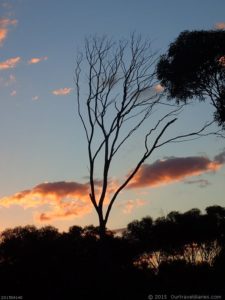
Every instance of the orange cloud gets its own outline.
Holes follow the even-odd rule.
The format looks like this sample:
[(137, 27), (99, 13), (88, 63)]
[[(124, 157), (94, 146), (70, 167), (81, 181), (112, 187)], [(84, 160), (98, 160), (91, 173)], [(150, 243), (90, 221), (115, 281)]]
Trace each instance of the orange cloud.
[(54, 207), (55, 208), (50, 211), (39, 214), (35, 214), (35, 220), (41, 222), (47, 222), (58, 219), (67, 219), (77, 217), (81, 217), (91, 212), (92, 206), (89, 200), (88, 202), (77, 201), (75, 202), (70, 200), (66, 203), (61, 203), (60, 206)]
[(118, 207), (121, 207), (124, 214), (129, 214), (135, 209), (138, 207), (145, 205), (145, 201), (141, 199), (137, 199), (135, 200), (129, 200), (122, 204), (119, 204)]
[(60, 88), (62, 89), (53, 90), (52, 93), (57, 96), (62, 95), (67, 95), (71, 93), (72, 89), (73, 88)]
[(28, 64), (36, 64), (43, 61), (47, 60), (49, 58), (46, 56), (42, 57), (36, 58), (38, 57), (34, 58), (31, 58), (28, 62)]
[(225, 162), (225, 151), (214, 157), (212, 161), (205, 157), (200, 156), (192, 157), (179, 157), (181, 158), (173, 157), (162, 160), (158, 160), (151, 164), (145, 164), (142, 166), (137, 174), (127, 188), (153, 187), (167, 184), (183, 180), (189, 177), (193, 176), (197, 176), (204, 173), (209, 172), (215, 171), (222, 167)]
[(0, 46), (2, 46), (8, 34), (9, 28), (12, 25), (16, 26), (15, 25), (17, 24), (17, 20), (13, 19), (4, 18), (0, 18)]
[(217, 29), (223, 30), (224, 28), (225, 30), (225, 22), (220, 22), (216, 23), (214, 27)]
[[(87, 183), (81, 184), (83, 183), (61, 181), (59, 182), (49, 182), (40, 184), (30, 189), (19, 192), (13, 195), (4, 197), (0, 199), (0, 206), (8, 208), (14, 205), (19, 205), (25, 209), (30, 208), (34, 208), (34, 217), (36, 221), (41, 222), (51, 221), (57, 219), (65, 219), (83, 216), (91, 211), (93, 207), (89, 197), (89, 184)], [(101, 182), (96, 180), (95, 184), (96, 196), (99, 197), (101, 190)], [(107, 204), (108, 199), (113, 187), (114, 187), (115, 183), (110, 181), (109, 184), (109, 190), (107, 194), (105, 204)], [(40, 208), (44, 209), (44, 212), (36, 212), (41, 210)]]
[(6, 28), (0, 28), (0, 45), (2, 45), (2, 44), (5, 39), (7, 35), (8, 31)]
[(92, 208), (92, 205), (89, 198), (89, 188), (87, 184), (82, 184), (74, 182), (70, 182), (60, 181), (62, 182), (44, 183), (40, 184), (31, 189), (20, 192), (15, 194), (11, 196), (0, 199), (0, 205), (4, 207), (9, 207), (13, 205), (18, 205), (24, 208), (36, 208), (44, 206), (43, 205), (48, 206), (48, 210), (44, 212), (40, 213), (35, 212), (35, 219), (39, 221), (50, 221), (56, 219), (61, 219), (82, 216), (90, 212)]
[(15, 68), (20, 61), (21, 61), (21, 57), (18, 56), (18, 57), (11, 58), (6, 60), (2, 62), (0, 62), (0, 70), (5, 70)]
[(154, 89), (156, 93), (160, 93), (164, 91), (164, 89), (162, 85), (160, 84), (158, 84), (154, 86)]

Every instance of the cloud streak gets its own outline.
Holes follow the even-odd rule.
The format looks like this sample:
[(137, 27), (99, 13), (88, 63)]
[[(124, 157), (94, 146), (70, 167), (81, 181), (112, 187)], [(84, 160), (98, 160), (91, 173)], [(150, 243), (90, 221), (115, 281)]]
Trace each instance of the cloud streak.
[(17, 95), (17, 91), (15, 90), (13, 90), (10, 94), (11, 97), (13, 97)]
[(0, 70), (5, 70), (14, 68), (20, 63), (21, 59), (21, 57), (17, 56), (18, 57), (10, 58), (2, 62), (0, 62)]
[(136, 199), (134, 200), (129, 200), (124, 203), (119, 204), (118, 207), (122, 208), (123, 213), (126, 214), (131, 214), (133, 210), (137, 208), (145, 205), (147, 203), (144, 200), (140, 199)]
[(183, 182), (186, 184), (190, 184), (188, 185), (192, 184), (196, 184), (201, 188), (208, 187), (206, 186), (210, 185), (210, 182), (208, 180), (204, 179), (198, 179), (196, 180), (190, 180)]
[(28, 60), (28, 64), (35, 64), (39, 63), (43, 61), (45, 61), (49, 58), (46, 56), (42, 56), (44, 57), (38, 57), (30, 58), (32, 59)]
[[(4, 197), (0, 199), (0, 206), (5, 207), (10, 207), (14, 205), (18, 205), (24, 208), (33, 208), (35, 212), (35, 220), (39, 222), (50, 222), (59, 219), (65, 219), (84, 216), (86, 214), (90, 213), (93, 207), (89, 198), (89, 187), (88, 183), (84, 183), (61, 181), (59, 182), (52, 182), (42, 183), (32, 188), (16, 193), (13, 195)], [(224, 151), (215, 156), (213, 160), (203, 156), (181, 157), (170, 157), (163, 160), (158, 160), (151, 164), (144, 164), (140, 169), (136, 176), (129, 185), (128, 188), (137, 188), (154, 187), (181, 181), (183, 181), (188, 184), (197, 184), (201, 187), (205, 187), (210, 183), (206, 180), (200, 179), (187, 179), (190, 177), (197, 176), (209, 172), (214, 172), (220, 169), (225, 163), (225, 151)], [(134, 199), (117, 205), (122, 208), (124, 214), (130, 214), (136, 208), (144, 205), (145, 201), (138, 199)], [(106, 199), (106, 204), (109, 199), (109, 195), (117, 189), (118, 183), (115, 179), (109, 182), (109, 190)], [(97, 194), (101, 192), (101, 181), (96, 181), (95, 185)]]
[(58, 219), (62, 219), (75, 217), (82, 216), (90, 212), (92, 207), (89, 197), (89, 188), (87, 184), (83, 184), (75, 182), (70, 182), (63, 181), (59, 182), (43, 183), (32, 188), (15, 194), (11, 196), (0, 199), (0, 205), (4, 207), (9, 207), (13, 205), (18, 205), (24, 208), (40, 208), (47, 204), (48, 209), (43, 212), (39, 213), (36, 212), (35, 217), (36, 221), (44, 222), (53, 220)]
[(32, 96), (32, 101), (36, 101), (39, 100), (39, 96), (35, 95), (36, 96)]
[(0, 86), (7, 87), (14, 85), (16, 82), (16, 77), (12, 74), (11, 74), (6, 78), (1, 76), (0, 79)]
[(69, 88), (65, 87), (67, 88), (62, 88), (55, 90), (52, 91), (52, 94), (57, 95), (55, 96), (67, 95), (71, 93), (72, 89), (73, 88)]
[(9, 27), (11, 26), (15, 26), (17, 24), (17, 20), (15, 19), (4, 18), (0, 18), (0, 46), (2, 46), (7, 36), (9, 31)]
[(181, 181), (189, 177), (196, 176), (200, 175), (204, 173), (216, 171), (221, 168), (225, 161), (225, 151), (215, 156), (214, 160), (210, 160), (209, 158), (203, 156), (183, 157), (173, 157), (155, 161), (153, 164), (145, 164), (141, 167), (139, 171), (135, 177), (129, 185), (128, 188), (133, 188), (154, 187)]

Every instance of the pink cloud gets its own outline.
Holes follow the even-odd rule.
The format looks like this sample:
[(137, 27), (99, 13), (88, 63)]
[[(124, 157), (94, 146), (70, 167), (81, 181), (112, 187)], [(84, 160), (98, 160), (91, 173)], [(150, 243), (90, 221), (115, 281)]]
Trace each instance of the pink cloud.
[(2, 46), (8, 34), (9, 28), (9, 27), (13, 25), (14, 27), (17, 23), (17, 20), (13, 19), (4, 18), (0, 18), (0, 46)]
[(1, 18), (0, 19), (0, 27), (4, 27), (3, 28), (7, 27), (11, 25), (17, 25), (18, 21), (15, 19)]
[(10, 96), (14, 97), (15, 95), (16, 97), (17, 92), (18, 91), (14, 90), (10, 93)]
[(214, 26), (216, 29), (220, 29), (221, 30), (225, 29), (225, 22), (219, 22), (214, 25)]
[(0, 62), (0, 70), (5, 70), (15, 68), (20, 61), (21, 61), (21, 57), (18, 56), (18, 57), (11, 58), (6, 60), (2, 62)]
[(43, 61), (45, 61), (49, 58), (46, 56), (42, 57), (38, 57), (32, 58), (28, 61), (28, 64), (35, 64), (39, 63)]
[(0, 199), (0, 205), (4, 207), (9, 207), (13, 205), (18, 205), (24, 208), (39, 208), (44, 206), (42, 205), (47, 205), (48, 207), (47, 211), (40, 213), (35, 212), (35, 217), (36, 221), (49, 221), (57, 219), (62, 219), (75, 217), (79, 217), (90, 212), (92, 208), (92, 205), (89, 198), (89, 189), (88, 184), (82, 184), (75, 182), (70, 182), (60, 181), (62, 182), (43, 183), (36, 186), (31, 189), (20, 192), (10, 196), (6, 197)]
[(0, 26), (0, 47), (3, 43), (3, 42), (6, 38), (8, 31), (6, 28), (1, 28)]
[(144, 200), (140, 199), (137, 199), (133, 200), (129, 200), (124, 203), (118, 205), (118, 207), (122, 208), (123, 213), (126, 214), (130, 214), (133, 210), (146, 204), (146, 202)]
[[(93, 207), (89, 195), (89, 184), (85, 183), (71, 182), (61, 181), (59, 182), (52, 182), (42, 183), (30, 189), (25, 190), (14, 194), (13, 195), (4, 197), (0, 199), (0, 205), (7, 208), (16, 205), (23, 207), (25, 209), (30, 208), (34, 209), (34, 216), (36, 221), (40, 222), (51, 221), (57, 219), (65, 219), (77, 217), (80, 217), (86, 214), (90, 213)], [(99, 197), (101, 190), (101, 185), (100, 181), (96, 181), (95, 184), (96, 196)], [(108, 192), (106, 196), (106, 204), (108, 200), (109, 195), (111, 192), (110, 188), (114, 187), (114, 183), (109, 182), (110, 187)], [(41, 207), (45, 211), (40, 212)]]
[(155, 84), (154, 90), (156, 93), (160, 93), (164, 91), (164, 89), (162, 85), (161, 84), (157, 84), (156, 86)]
[(73, 88), (59, 88), (61, 89), (53, 90), (52, 93), (53, 94), (57, 96), (63, 95), (67, 95), (71, 93), (72, 89)]
[(12, 74), (10, 74), (7, 78), (5, 77), (0, 77), (0, 86), (8, 87), (14, 85), (16, 82), (16, 77)]
[[(4, 197), (0, 199), (0, 205), (4, 207), (10, 207), (13, 205), (18, 205), (24, 208), (31, 208), (36, 209), (35, 214), (36, 221), (43, 222), (49, 222), (56, 219), (63, 219), (79, 217), (89, 213), (92, 209), (92, 204), (89, 198), (89, 185), (86, 183), (59, 181), (61, 182), (49, 182), (40, 184), (30, 189), (19, 192), (12, 195)], [(196, 176), (209, 172), (214, 172), (220, 169), (225, 163), (225, 151), (224, 151), (215, 156), (213, 160), (203, 156), (183, 157), (172, 157), (156, 161), (152, 164), (144, 164), (140, 169), (136, 176), (129, 185), (128, 188), (153, 187), (180, 181), (183, 181), (189, 177)], [(124, 203), (117, 205), (122, 208), (125, 214), (131, 213), (133, 209), (145, 205), (144, 201), (140, 199), (130, 200)], [(116, 190), (118, 182), (111, 180), (109, 183), (109, 189), (107, 199), (109, 198), (109, 194)], [(197, 183), (205, 186), (208, 182), (200, 180), (195, 181), (191, 179), (188, 183)], [(96, 180), (96, 190), (98, 194), (101, 189), (101, 182)], [(40, 209), (45, 206), (44, 211), (40, 213)]]
[(201, 174), (215, 171), (222, 167), (225, 162), (225, 151), (215, 157), (214, 160), (211, 160), (206, 157), (201, 156), (189, 157), (173, 157), (162, 160), (158, 160), (151, 164), (146, 164), (142, 165), (142, 166), (137, 174), (133, 179), (127, 188), (154, 187), (171, 183), (181, 181), (189, 177), (201, 175)]

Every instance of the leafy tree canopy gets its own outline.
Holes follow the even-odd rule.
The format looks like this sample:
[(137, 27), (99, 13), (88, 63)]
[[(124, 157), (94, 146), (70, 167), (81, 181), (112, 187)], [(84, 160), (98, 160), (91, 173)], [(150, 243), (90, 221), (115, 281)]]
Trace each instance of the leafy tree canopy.
[(157, 72), (158, 78), (168, 94), (169, 99), (176, 98), (177, 102), (181, 101), (185, 102), (189, 99), (196, 98), (201, 101), (205, 101), (208, 97), (212, 104), (216, 109), (214, 116), (216, 122), (225, 129), (225, 41), (225, 31), (221, 30), (212, 30), (206, 31), (203, 30), (199, 31), (187, 31), (181, 32), (177, 38), (169, 47), (168, 52), (164, 55), (162, 55), (157, 67)]

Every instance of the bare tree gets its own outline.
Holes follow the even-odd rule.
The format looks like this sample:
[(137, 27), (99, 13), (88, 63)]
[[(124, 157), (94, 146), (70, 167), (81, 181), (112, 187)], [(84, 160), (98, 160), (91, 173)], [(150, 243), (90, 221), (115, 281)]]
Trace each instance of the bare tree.
[[(183, 107), (166, 102), (162, 96), (162, 92), (157, 84), (155, 73), (155, 67), (157, 60), (156, 53), (152, 52), (150, 42), (132, 34), (131, 39), (115, 42), (104, 37), (100, 38), (94, 37), (85, 40), (84, 51), (79, 54), (76, 61), (75, 75), (76, 93), (78, 113), (85, 131), (87, 142), (89, 165), (90, 199), (98, 215), (101, 238), (105, 235), (107, 222), (113, 205), (119, 194), (129, 183), (146, 160), (152, 154), (154, 150), (170, 142), (181, 141), (185, 139), (202, 135), (204, 130), (209, 127), (210, 123), (206, 123), (202, 128), (197, 131), (179, 135), (162, 140), (167, 129), (175, 123)], [(110, 177), (109, 173), (111, 166), (119, 151), (126, 143), (140, 128), (145, 123), (149, 125), (148, 129), (143, 137), (143, 150), (132, 171), (113, 190), (110, 186)], [(102, 178), (96, 177), (96, 169), (102, 166)], [(155, 112), (161, 112), (160, 117), (155, 118)], [(150, 127), (150, 117), (154, 124)]]

